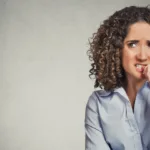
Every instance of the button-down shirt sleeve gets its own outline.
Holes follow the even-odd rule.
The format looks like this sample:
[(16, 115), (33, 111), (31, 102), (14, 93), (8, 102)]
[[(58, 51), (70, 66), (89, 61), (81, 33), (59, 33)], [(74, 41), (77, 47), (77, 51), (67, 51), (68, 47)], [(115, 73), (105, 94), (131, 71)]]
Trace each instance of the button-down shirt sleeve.
[(93, 93), (89, 98), (88, 102), (86, 106), (85, 121), (85, 150), (110, 150), (110, 149), (108, 145), (105, 140), (101, 127), (99, 117), (97, 106), (97, 99), (95, 95), (95, 93)]

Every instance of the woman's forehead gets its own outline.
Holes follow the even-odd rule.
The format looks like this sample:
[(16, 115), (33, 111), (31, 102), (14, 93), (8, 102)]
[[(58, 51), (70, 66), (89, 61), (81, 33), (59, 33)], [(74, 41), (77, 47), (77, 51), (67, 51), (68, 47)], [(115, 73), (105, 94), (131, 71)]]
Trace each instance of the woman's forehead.
[(128, 33), (126, 37), (126, 39), (127, 39), (130, 40), (128, 39), (135, 40), (140, 40), (141, 39), (150, 40), (150, 24), (149, 24), (145, 22), (139, 22), (132, 24), (129, 28)]

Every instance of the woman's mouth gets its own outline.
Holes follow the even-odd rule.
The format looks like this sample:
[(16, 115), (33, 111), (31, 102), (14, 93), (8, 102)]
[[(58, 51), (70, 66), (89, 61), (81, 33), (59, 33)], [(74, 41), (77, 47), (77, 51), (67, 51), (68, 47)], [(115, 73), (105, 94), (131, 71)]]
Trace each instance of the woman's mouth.
[(141, 64), (136, 64), (135, 67), (136, 65), (136, 70), (139, 72), (143, 72), (145, 67), (146, 66), (148, 65), (143, 64), (145, 65)]

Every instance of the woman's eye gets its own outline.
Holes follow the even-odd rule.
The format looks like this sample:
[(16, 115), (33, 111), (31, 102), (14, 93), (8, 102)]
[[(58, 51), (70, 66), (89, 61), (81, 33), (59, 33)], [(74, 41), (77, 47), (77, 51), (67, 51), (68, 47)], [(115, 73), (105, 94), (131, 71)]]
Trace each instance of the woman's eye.
[(131, 48), (132, 48), (136, 47), (136, 43), (128, 43), (128, 47)]
[(148, 41), (147, 46), (150, 47), (150, 41)]

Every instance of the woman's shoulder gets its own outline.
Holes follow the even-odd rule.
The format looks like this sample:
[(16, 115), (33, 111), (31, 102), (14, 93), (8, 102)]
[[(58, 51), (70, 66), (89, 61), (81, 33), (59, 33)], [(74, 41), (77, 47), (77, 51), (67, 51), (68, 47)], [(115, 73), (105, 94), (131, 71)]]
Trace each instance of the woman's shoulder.
[(89, 96), (88, 100), (87, 105), (94, 106), (95, 105), (96, 107), (97, 103), (98, 102), (102, 102), (100, 101), (106, 100), (110, 98), (113, 92), (109, 91), (106, 91), (102, 89), (101, 90), (97, 90), (93, 91), (91, 95)]
[(99, 89), (101, 90), (97, 90), (93, 91), (91, 95), (89, 96), (92, 98), (100, 99), (98, 98), (102, 97), (105, 98), (103, 97), (108, 97), (114, 92), (103, 90), (105, 89)]
[(101, 90), (95, 90), (92, 94), (96, 95), (98, 97), (106, 97), (112, 94), (112, 92), (111, 91), (107, 91), (103, 89), (99, 89)]

